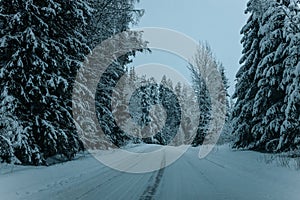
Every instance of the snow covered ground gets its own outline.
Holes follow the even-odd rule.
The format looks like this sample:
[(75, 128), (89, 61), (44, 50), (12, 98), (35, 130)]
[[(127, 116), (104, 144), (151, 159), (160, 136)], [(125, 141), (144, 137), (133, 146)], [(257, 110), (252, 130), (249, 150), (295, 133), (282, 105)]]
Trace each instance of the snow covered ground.
[[(300, 172), (287, 168), (275, 166), (275, 164), (267, 164), (261, 161), (261, 154), (253, 152), (243, 151), (231, 151), (228, 146), (221, 146), (215, 148), (207, 158), (199, 160), (198, 156), (199, 148), (190, 148), (181, 158), (171, 165), (163, 169), (150, 173), (134, 174), (117, 171), (109, 168), (100, 163), (92, 155), (81, 156), (77, 160), (48, 167), (33, 167), (15, 166), (12, 170), (11, 166), (5, 165), (0, 165), (0, 199), (6, 200), (25, 199), (31, 200), (46, 199), (75, 199), (89, 199), (93, 200), (118, 199), (126, 200), (145, 199), (174, 199), (197, 200), (199, 199), (208, 200), (281, 200), (285, 199), (292, 200), (300, 200)], [(132, 147), (132, 151), (148, 151), (154, 147), (146, 145)]]

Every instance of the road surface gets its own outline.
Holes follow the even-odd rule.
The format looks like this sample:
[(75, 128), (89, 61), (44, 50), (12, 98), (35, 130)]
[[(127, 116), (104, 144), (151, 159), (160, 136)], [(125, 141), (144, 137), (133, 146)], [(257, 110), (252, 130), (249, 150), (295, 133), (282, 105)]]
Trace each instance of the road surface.
[[(300, 200), (300, 172), (294, 170), (267, 164), (261, 158), (261, 154), (245, 151), (243, 152), (230, 150), (228, 146), (216, 147), (213, 152), (206, 158), (200, 160), (198, 157), (199, 148), (190, 148), (183, 156), (170, 166), (151, 173), (135, 174), (122, 172), (108, 168), (89, 155), (85, 156), (73, 161), (49, 167), (15, 167), (12, 173), (7, 168), (2, 166), (2, 172), (0, 176), (0, 189), (1, 199), (6, 200), (22, 199), (35, 200), (45, 199), (60, 200), (66, 199), (75, 200), (128, 200), (146, 200), (150, 199), (175, 200), (272, 200)], [(164, 164), (164, 159), (161, 159), (161, 163)]]

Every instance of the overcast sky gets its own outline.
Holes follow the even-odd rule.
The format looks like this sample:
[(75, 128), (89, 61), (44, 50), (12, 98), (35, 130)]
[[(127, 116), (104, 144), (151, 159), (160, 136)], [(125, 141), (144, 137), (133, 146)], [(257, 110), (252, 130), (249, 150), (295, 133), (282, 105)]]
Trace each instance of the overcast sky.
[[(141, 2), (136, 5), (139, 8), (145, 9), (145, 14), (141, 19), (137, 27), (159, 27), (171, 29), (181, 32), (191, 37), (197, 41), (207, 41), (210, 45), (218, 60), (220, 60), (224, 65), (227, 71), (227, 75), (231, 83), (230, 94), (234, 91), (234, 85), (235, 75), (239, 67), (238, 62), (241, 56), (240, 31), (247, 19), (247, 17), (244, 13), (247, 0), (186, 0), (182, 1), (176, 0), (141, 0)], [(135, 60), (134, 65), (136, 66), (153, 62), (169, 65), (178, 69), (186, 76), (188, 71), (184, 71), (185, 63), (178, 58), (173, 58), (171, 59), (162, 52), (153, 52), (153, 54), (141, 55), (140, 53)], [(162, 59), (162, 57), (168, 57), (168, 59)]]

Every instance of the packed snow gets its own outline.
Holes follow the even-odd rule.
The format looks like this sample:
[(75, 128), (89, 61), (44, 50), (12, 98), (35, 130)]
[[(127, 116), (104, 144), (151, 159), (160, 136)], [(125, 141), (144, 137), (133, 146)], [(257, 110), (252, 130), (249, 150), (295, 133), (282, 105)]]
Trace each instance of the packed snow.
[[(296, 170), (265, 163), (261, 159), (263, 154), (247, 151), (233, 151), (227, 145), (216, 147), (205, 159), (198, 159), (199, 148), (189, 148), (187, 152), (179, 159), (169, 166), (154, 172), (136, 174), (117, 171), (103, 165), (90, 154), (82, 154), (78, 156), (76, 160), (47, 167), (13, 166), (2, 164), (0, 170), (0, 187), (1, 199), (9, 200), (26, 199), (30, 200), (50, 198), (54, 199), (127, 199), (131, 200), (138, 199), (183, 199), (228, 200), (251, 200), (255, 199), (264, 200), (280, 200), (285, 199), (294, 200), (298, 200), (300, 196), (300, 173)], [(137, 146), (131, 146), (129, 150), (133, 152), (149, 152), (156, 148), (154, 145), (139, 145)], [(104, 154), (113, 153), (113, 151), (107, 152), (99, 152)]]

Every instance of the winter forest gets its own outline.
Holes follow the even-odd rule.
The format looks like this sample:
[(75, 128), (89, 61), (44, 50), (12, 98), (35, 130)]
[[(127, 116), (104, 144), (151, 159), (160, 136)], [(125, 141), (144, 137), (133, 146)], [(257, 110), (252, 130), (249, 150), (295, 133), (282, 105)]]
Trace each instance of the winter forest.
[[(153, 77), (142, 76), (136, 73), (136, 66), (129, 66), (139, 54), (151, 54), (147, 41), (143, 41), (143, 32), (130, 30), (140, 22), (146, 10), (136, 8), (137, 0), (0, 0), (0, 161), (7, 164), (33, 166), (46, 166), (51, 165), (50, 159), (59, 155), (66, 161), (72, 161), (81, 152), (85, 152), (88, 148), (105, 150), (113, 148), (110, 143), (119, 148), (125, 148), (129, 145), (157, 145), (178, 147), (185, 145), (201, 148), (208, 133), (212, 114), (212, 102), (207, 83), (214, 84), (215, 78), (210, 70), (217, 69), (223, 82), (221, 90), (225, 92), (225, 120), (217, 145), (229, 145), (231, 150), (265, 153), (272, 155), (284, 155), (295, 158), (300, 157), (300, 0), (248, 0), (245, 10), (248, 19), (240, 29), (242, 50), (235, 84), (229, 82), (226, 72), (230, 66), (224, 66), (208, 42), (199, 42), (197, 51), (194, 56), (194, 67), (190, 62), (181, 67), (188, 69), (191, 82), (190, 85), (172, 81), (169, 74), (164, 74), (161, 80), (157, 80)], [(99, 81), (95, 94), (96, 122), (87, 117), (80, 117), (74, 110), (88, 110), (88, 104), (83, 101), (79, 104), (74, 104), (73, 93), (90, 96), (91, 90), (87, 87), (74, 87), (78, 82), (77, 77), (94, 48), (115, 35), (125, 31), (130, 32), (124, 40), (135, 40), (140, 48), (130, 51), (119, 57), (115, 57)], [(228, 91), (230, 85), (235, 85), (235, 92), (231, 95)], [(100, 125), (104, 136), (95, 134)], [(138, 89), (130, 91), (135, 85), (139, 85)], [(192, 116), (198, 116), (196, 122)]]
[[(113, 3), (102, 1), (57, 2), (53, 1), (39, 3), (31, 1), (1, 1), (1, 158), (10, 162), (14, 159), (25, 164), (41, 164), (45, 158), (58, 154), (63, 154), (71, 159), (79, 150), (83, 150), (83, 145), (76, 133), (72, 119), (72, 110), (70, 104), (72, 87), (76, 73), (84, 58), (93, 47), (113, 34), (128, 29), (130, 23), (137, 23), (142, 14), (142, 10), (134, 10), (134, 2), (122, 1)], [(247, 23), (241, 31), (243, 35), (243, 56), (240, 61), (241, 67), (237, 75), (237, 81), (236, 90), (233, 96), (236, 101), (231, 111), (228, 106), (228, 115), (232, 117), (226, 121), (230, 124), (232, 133), (223, 133), (234, 137), (234, 147), (275, 152), (296, 150), (300, 141), (299, 132), (299, 60), (299, 4), (294, 1), (265, 1), (249, 1), (247, 11), (251, 14)], [(201, 75), (192, 70), (195, 91), (197, 91), (200, 106), (207, 110), (201, 113), (206, 115), (203, 119), (209, 119), (209, 99), (205, 94), (205, 87), (201, 80)], [(146, 102), (136, 102), (135, 108), (143, 113), (139, 123), (143, 124), (150, 120), (148, 112), (150, 104), (146, 98), (141, 98)], [(114, 70), (126, 70), (126, 64), (131, 61), (126, 58), (118, 58), (118, 66)], [(205, 136), (205, 120), (199, 124), (197, 139)], [(178, 83), (175, 88), (179, 95), (187, 91)], [(141, 91), (140, 96), (148, 96), (159, 91)], [(201, 50), (210, 55), (210, 48), (202, 45)], [(132, 80), (137, 79), (132, 68), (129, 74)], [(148, 141), (165, 144), (162, 137), (159, 141)], [(201, 144), (201, 138), (198, 142), (194, 141), (195, 146)], [(224, 77), (225, 88), (228, 86)], [(162, 81), (167, 81), (165, 76)], [(170, 87), (174, 84), (169, 82)]]
[[(98, 44), (112, 35), (128, 29), (131, 23), (137, 23), (144, 10), (134, 10), (135, 1), (116, 1), (112, 2), (103, 0), (91, 1), (47, 1), (43, 2), (25, 1), (9, 1), (1, 0), (1, 9), (1, 123), (0, 154), (3, 161), (37, 165), (45, 163), (45, 159), (57, 154), (62, 154), (71, 159), (78, 151), (83, 150), (84, 146), (77, 133), (72, 117), (71, 93), (77, 72), (89, 51)], [(237, 81), (233, 102), (227, 99), (226, 130), (222, 131), (223, 136), (234, 141), (233, 147), (238, 148), (272, 152), (295, 151), (299, 149), (300, 140), (299, 119), (300, 110), (299, 81), (300, 64), (299, 60), (300, 42), (299, 3), (295, 1), (265, 1), (253, 0), (248, 3), (246, 12), (250, 14), (249, 19), (241, 31), (243, 48), (243, 55), (240, 61), (241, 67), (236, 77)], [(198, 104), (201, 109), (201, 121), (197, 123), (197, 134), (194, 139), (185, 134), (187, 140), (193, 140), (192, 145), (200, 145), (205, 135), (205, 131), (209, 117), (209, 96), (198, 70), (191, 69), (191, 74)], [(162, 88), (152, 88), (152, 92), (146, 87), (139, 92), (141, 102), (136, 101), (133, 107), (140, 116), (138, 123), (142, 126), (152, 120), (149, 112), (153, 95), (158, 99)], [(129, 55), (117, 59), (117, 65), (112, 70), (130, 77), (131, 82), (142, 77), (136, 77), (133, 69), (129, 69), (125, 66), (130, 62)], [(214, 57), (208, 44), (199, 44), (199, 60), (203, 59), (204, 55), (215, 62), (223, 76), (225, 90), (228, 86), (223, 67)], [(125, 145), (131, 137), (122, 135), (121, 131), (112, 132), (113, 128), (109, 127), (108, 134), (117, 145)], [(178, 83), (172, 83), (165, 74), (162, 81), (174, 88), (178, 96), (188, 94), (187, 88)], [(139, 142), (167, 144), (162, 134), (159, 138), (154, 138)], [(189, 127), (195, 126), (195, 122), (191, 124), (181, 124), (180, 127), (188, 131)], [(166, 104), (173, 104), (170, 98), (166, 97)], [(107, 82), (114, 82), (113, 76), (109, 76)], [(114, 113), (108, 109), (101, 115)], [(191, 110), (189, 114), (194, 115), (193, 108), (183, 108)], [(175, 126), (173, 131), (169, 129), (165, 134), (173, 134)], [(141, 45), (141, 51), (147, 51), (147, 49)], [(151, 83), (151, 80), (144, 80), (145, 83)], [(196, 99), (191, 97), (191, 101)], [(208, 63), (199, 63), (203, 65)]]

